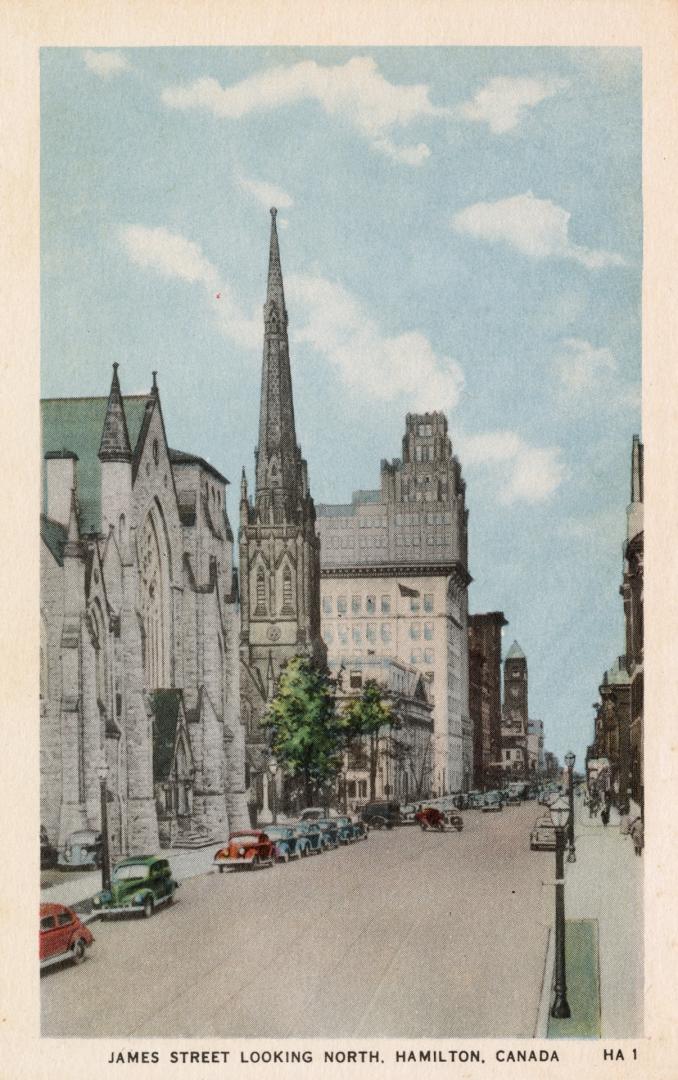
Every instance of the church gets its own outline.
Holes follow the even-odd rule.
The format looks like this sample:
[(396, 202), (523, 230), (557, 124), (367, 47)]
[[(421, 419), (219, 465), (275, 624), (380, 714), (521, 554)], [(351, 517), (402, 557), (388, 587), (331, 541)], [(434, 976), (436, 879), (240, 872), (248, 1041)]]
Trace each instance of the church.
[(282, 666), (294, 655), (308, 655), (320, 666), (326, 666), (326, 652), (320, 629), (320, 541), (316, 533), (315, 506), (309, 490), (307, 467), (296, 438), (288, 337), (288, 323), (276, 223), (276, 209), (272, 208), (267, 291), (263, 312), (264, 336), (258, 442), (255, 452), (255, 489), (253, 502), (249, 499), (245, 469), (241, 481), (239, 544), (240, 564), (241, 612), (240, 648), (242, 717), (247, 733), (247, 776), (251, 804), (268, 806), (268, 742), (261, 720), (272, 697)]
[(106, 790), (109, 839), (112, 855), (150, 853), (162, 846), (195, 846), (225, 838), (229, 830), (249, 824), (244, 791), (245, 744), (239, 705), (239, 605), (233, 563), (233, 539), (226, 508), (226, 480), (208, 461), (168, 446), (156, 374), (148, 394), (122, 396), (116, 363), (108, 397), (46, 399), (41, 402), (44, 464), (41, 533), (40, 713), (41, 719), (41, 823), (51, 843), (62, 850), (73, 831), (100, 828), (102, 785)]

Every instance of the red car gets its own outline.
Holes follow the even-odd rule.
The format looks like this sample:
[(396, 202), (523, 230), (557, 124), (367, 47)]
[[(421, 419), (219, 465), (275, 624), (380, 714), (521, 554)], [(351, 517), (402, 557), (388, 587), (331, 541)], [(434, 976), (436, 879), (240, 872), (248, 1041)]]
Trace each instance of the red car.
[(94, 940), (93, 934), (72, 909), (61, 904), (47, 903), (40, 906), (40, 967), (44, 968), (58, 962), (68, 959), (77, 964), (84, 958), (86, 948), (90, 946)]
[(226, 868), (239, 869), (254, 869), (265, 866), (273, 866), (276, 856), (275, 846), (264, 830), (250, 829), (236, 832), (231, 834), (227, 845), (217, 851), (214, 857), (214, 863), (222, 873)]

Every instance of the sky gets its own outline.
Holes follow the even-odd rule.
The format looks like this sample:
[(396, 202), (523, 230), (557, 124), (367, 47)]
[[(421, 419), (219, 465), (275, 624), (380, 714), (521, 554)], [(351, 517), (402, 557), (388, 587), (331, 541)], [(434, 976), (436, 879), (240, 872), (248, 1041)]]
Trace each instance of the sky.
[(547, 746), (561, 757), (571, 747), (582, 767), (602, 675), (624, 649), (621, 579), (632, 434), (640, 432), (642, 220), (640, 51), (631, 49), (491, 48), (244, 48), (44, 49), (41, 58), (42, 134), (42, 395), (107, 395), (115, 360), (124, 393), (145, 392), (156, 369), (170, 446), (204, 456), (232, 481), (228, 511), (237, 527), (238, 478), (243, 464), (253, 480), (271, 205), (276, 205), (288, 312), (297, 431), (316, 502), (347, 502), (355, 489), (379, 487), (379, 461), (400, 455), (406, 412), (443, 409), (468, 488), (470, 611), (505, 611), (504, 652), (517, 638), (528, 659), (531, 716), (544, 720)]

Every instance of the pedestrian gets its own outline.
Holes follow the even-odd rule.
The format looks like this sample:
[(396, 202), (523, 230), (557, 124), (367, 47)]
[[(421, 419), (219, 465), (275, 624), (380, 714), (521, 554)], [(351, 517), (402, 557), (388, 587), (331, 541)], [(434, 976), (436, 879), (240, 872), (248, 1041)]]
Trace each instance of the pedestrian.
[(644, 828), (642, 818), (638, 817), (631, 823), (630, 832), (633, 840), (635, 855), (641, 856), (644, 844)]
[(619, 827), (620, 835), (629, 835), (630, 832), (631, 820), (628, 803), (623, 803), (620, 807), (620, 818)]
[(601, 819), (603, 826), (607, 826), (609, 822), (610, 812), (609, 806), (606, 801), (601, 812)]

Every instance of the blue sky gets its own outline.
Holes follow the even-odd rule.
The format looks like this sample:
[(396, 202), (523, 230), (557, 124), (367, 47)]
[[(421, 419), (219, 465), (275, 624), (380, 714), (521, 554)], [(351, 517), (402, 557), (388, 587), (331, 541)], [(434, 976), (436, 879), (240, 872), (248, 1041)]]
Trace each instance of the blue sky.
[[(316, 501), (347, 501), (355, 488), (378, 486), (380, 458), (398, 456), (407, 411), (444, 408), (467, 483), (472, 611), (505, 610), (505, 649), (517, 638), (529, 659), (531, 715), (545, 720), (547, 745), (560, 755), (572, 746), (582, 763), (602, 672), (624, 648), (620, 583), (632, 433), (640, 431), (641, 147), (640, 50), (532, 48), (283, 49), (160, 48), (116, 50), (47, 49), (42, 51), (42, 390), (46, 396), (106, 394), (116, 360), (124, 393), (143, 392), (156, 368), (170, 444), (206, 456), (236, 484), (243, 463), (251, 476), (256, 433), (270, 205), (277, 204), (290, 330), (297, 428)], [(236, 523), (238, 497), (231, 489), (230, 514)]]

